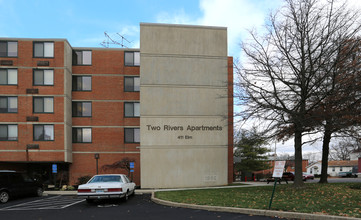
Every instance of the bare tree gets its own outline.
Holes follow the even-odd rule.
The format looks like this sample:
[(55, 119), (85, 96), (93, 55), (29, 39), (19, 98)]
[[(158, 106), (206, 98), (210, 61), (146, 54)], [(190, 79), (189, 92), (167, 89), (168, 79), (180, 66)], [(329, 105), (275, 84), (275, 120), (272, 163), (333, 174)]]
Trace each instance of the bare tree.
[(255, 118), (264, 121), (267, 125), (266, 130), (268, 130), (271, 137), (279, 139), (288, 139), (294, 136), (295, 164), (295, 180), (294, 185), (298, 187), (303, 185), (302, 176), (302, 138), (305, 133), (314, 131), (316, 127), (320, 127), (320, 120), (316, 120), (317, 111), (330, 94), (323, 90), (339, 72), (335, 71), (339, 63), (340, 51), (345, 48), (347, 40), (355, 37), (360, 27), (356, 25), (356, 16), (350, 13), (341, 5), (336, 8), (333, 0), (325, 3), (315, 0), (285, 0), (286, 5), (276, 13), (270, 15), (266, 28), (266, 33), (262, 36), (258, 36), (255, 32), (251, 32), (251, 42), (243, 43), (242, 48), (246, 57), (246, 61), (244, 65), (236, 68), (240, 79), (238, 97), (240, 102), (244, 107), (240, 115), (245, 119)]
[[(336, 55), (332, 57), (333, 64), (324, 70), (331, 73), (328, 78), (319, 87), (319, 93), (315, 95), (315, 99), (319, 106), (309, 113), (316, 124), (320, 124), (316, 127), (316, 131), (323, 132), (322, 142), (323, 140), (322, 151), (322, 169), (320, 183), (327, 183), (327, 172), (329, 153), (329, 146), (332, 137), (338, 135), (359, 135), (359, 127), (361, 124), (361, 68), (361, 61), (360, 50), (361, 42), (357, 35), (361, 29), (360, 12), (353, 10), (347, 10), (348, 6), (345, 2), (336, 8), (333, 1), (330, 2), (331, 12), (336, 19), (332, 21), (333, 26), (337, 21), (341, 24), (335, 31), (335, 47), (338, 51)], [(320, 99), (319, 96), (320, 94), (327, 97)]]
[(331, 149), (330, 158), (333, 160), (350, 160), (350, 154), (356, 151), (357, 151), (361, 150), (361, 141), (356, 140), (358, 139), (348, 138), (343, 139), (345, 140), (340, 141), (336, 144), (331, 145)]
[(134, 161), (135, 160), (127, 157), (125, 157), (120, 160), (115, 162), (112, 164), (107, 164), (102, 166), (102, 170), (106, 171), (107, 170), (122, 169), (127, 171), (127, 175), (130, 176), (130, 169), (131, 171), (130, 163)]

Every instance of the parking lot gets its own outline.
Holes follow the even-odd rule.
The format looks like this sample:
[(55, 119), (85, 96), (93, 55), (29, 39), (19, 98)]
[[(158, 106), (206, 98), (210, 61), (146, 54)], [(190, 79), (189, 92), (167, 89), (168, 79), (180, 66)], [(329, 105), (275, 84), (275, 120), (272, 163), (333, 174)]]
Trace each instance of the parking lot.
[(50, 197), (43, 197), (39, 199), (33, 201), (25, 202), (18, 204), (7, 206), (3, 208), (0, 205), (0, 211), (11, 210), (32, 210), (53, 209), (63, 209), (79, 203), (85, 201), (85, 199), (80, 199), (73, 196), (52, 196)]
[(144, 194), (142, 195), (136, 195), (132, 197), (126, 202), (119, 200), (104, 200), (89, 204), (84, 199), (80, 199), (75, 196), (45, 196), (40, 198), (36, 197), (26, 198), (21, 198), (9, 201), (8, 203), (0, 205), (0, 219), (27, 219), (42, 220), (49, 219), (53, 220), (90, 219), (127, 219), (131, 220), (150, 219), (170, 219), (174, 220), (193, 219), (235, 219), (260, 219), (258, 220), (274, 219), (274, 218), (259, 216), (250, 216), (236, 213), (214, 212), (199, 210), (179, 208), (164, 206), (153, 203), (150, 199), (150, 194)]

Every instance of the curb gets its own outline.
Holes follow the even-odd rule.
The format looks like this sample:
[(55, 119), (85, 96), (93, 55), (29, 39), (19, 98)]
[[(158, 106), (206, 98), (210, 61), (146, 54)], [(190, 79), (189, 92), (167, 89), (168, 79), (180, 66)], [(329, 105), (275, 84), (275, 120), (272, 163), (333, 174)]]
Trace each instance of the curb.
[[(77, 195), (77, 191), (44, 191), (43, 194), (44, 196), (51, 195), (60, 195), (71, 196), (75, 196)], [(153, 193), (152, 192), (148, 190), (143, 190), (145, 191), (140, 191), (140, 192), (135, 191), (135, 195), (149, 194)]]
[(265, 216), (276, 217), (296, 219), (301, 219), (324, 220), (354, 220), (359, 218), (343, 217), (341, 216), (323, 215), (304, 213), (289, 212), (283, 211), (264, 210), (260, 209), (239, 208), (229, 207), (213, 206), (189, 204), (173, 202), (159, 199), (154, 196), (155, 192), (152, 192), (151, 200), (156, 203), (162, 205), (182, 208), (186, 208), (204, 210), (211, 211), (224, 212), (237, 213), (251, 215)]

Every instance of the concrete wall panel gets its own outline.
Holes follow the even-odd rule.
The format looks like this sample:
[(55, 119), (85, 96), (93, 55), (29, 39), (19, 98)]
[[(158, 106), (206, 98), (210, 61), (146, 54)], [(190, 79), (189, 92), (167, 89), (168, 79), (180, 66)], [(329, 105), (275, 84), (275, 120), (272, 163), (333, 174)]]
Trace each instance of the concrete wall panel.
[[(174, 25), (141, 24), (140, 48), (141, 56), (140, 76), (141, 80), (140, 96), (141, 110), (140, 130), (141, 142), (141, 188), (162, 188), (222, 185), (227, 184), (228, 168), (228, 99), (227, 34), (226, 28)], [(204, 130), (204, 127), (212, 127), (214, 130)], [(188, 126), (195, 127), (193, 131), (188, 129)]]
[(195, 148), (200, 148), (210, 146), (219, 147), (228, 146), (228, 141), (223, 137), (227, 135), (227, 121), (219, 117), (192, 117), (180, 118), (170, 117), (165, 118), (143, 117), (141, 119), (141, 129), (143, 131), (141, 138), (142, 147), (147, 148), (154, 146), (157, 148), (163, 148), (174, 146), (173, 148), (183, 148), (186, 146), (191, 146)]
[[(155, 186), (159, 188), (168, 188), (193, 187), (219, 185), (227, 185), (227, 172), (223, 172), (227, 169), (227, 147), (223, 148), (209, 148), (193, 149), (189, 148), (177, 149), (160, 149), (156, 150), (152, 149), (142, 149), (141, 158), (141, 174), (142, 188), (152, 188)], [(147, 166), (143, 166), (143, 164), (147, 164)]]
[(147, 54), (149, 53), (154, 54), (166, 54), (189, 55), (222, 56), (227, 57), (227, 28), (197, 26), (175, 25), (143, 24), (141, 24), (141, 32), (140, 40), (141, 52)]
[(148, 77), (141, 78), (142, 85), (152, 85), (156, 84), (161, 85), (178, 85), (211, 86), (220, 87), (218, 86), (227, 87), (227, 76), (226, 74), (227, 60), (223, 59), (217, 59), (206, 57), (196, 57), (198, 58), (191, 57), (149, 56), (145, 54), (141, 56), (141, 64), (147, 66), (146, 73)]
[(172, 116), (186, 115), (209, 116), (209, 115), (218, 116), (227, 116), (227, 96), (227, 88), (219, 89), (192, 87), (185, 88), (183, 87), (160, 87), (162, 86), (154, 87), (142, 86), (141, 101), (141, 116), (153, 116), (174, 115)]

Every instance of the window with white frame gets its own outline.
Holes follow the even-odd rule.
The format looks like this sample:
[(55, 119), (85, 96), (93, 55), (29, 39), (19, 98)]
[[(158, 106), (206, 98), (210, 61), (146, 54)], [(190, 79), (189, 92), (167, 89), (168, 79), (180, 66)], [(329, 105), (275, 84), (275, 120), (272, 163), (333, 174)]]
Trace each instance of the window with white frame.
[(73, 128), (72, 131), (73, 143), (91, 143), (92, 141), (92, 129), (90, 128)]
[(54, 98), (52, 97), (34, 97), (33, 100), (33, 112), (36, 113), (53, 113), (54, 111)]
[(140, 143), (140, 129), (138, 128), (125, 128), (124, 131), (124, 142), (127, 143)]
[(54, 70), (48, 69), (34, 69), (33, 74), (33, 84), (37, 86), (38, 85), (54, 85)]
[(34, 42), (33, 45), (33, 56), (36, 58), (53, 58), (54, 56), (54, 42)]
[(0, 125), (0, 141), (14, 141), (18, 140), (18, 126), (16, 125)]
[(18, 109), (18, 98), (16, 97), (0, 97), (0, 113), (17, 113)]
[(138, 102), (125, 102), (124, 105), (124, 116), (127, 117), (140, 117), (140, 103)]
[(124, 65), (127, 66), (140, 66), (140, 52), (134, 51), (125, 51), (124, 54)]
[(125, 78), (124, 76), (124, 91), (127, 92), (139, 92), (140, 90), (140, 77), (130, 77), (126, 76)]
[(17, 80), (18, 70), (16, 69), (0, 69), (0, 85), (17, 85), (18, 81)]
[(18, 42), (12, 41), (0, 41), (0, 57), (17, 57), (18, 55)]
[(53, 141), (54, 139), (54, 125), (33, 125), (34, 142), (35, 141)]

